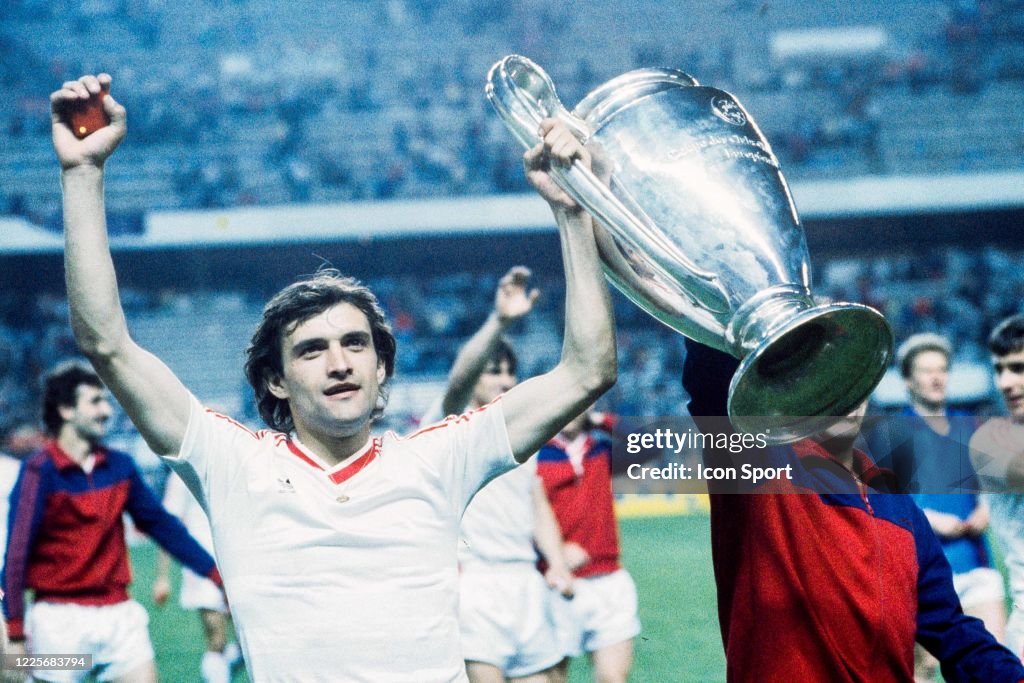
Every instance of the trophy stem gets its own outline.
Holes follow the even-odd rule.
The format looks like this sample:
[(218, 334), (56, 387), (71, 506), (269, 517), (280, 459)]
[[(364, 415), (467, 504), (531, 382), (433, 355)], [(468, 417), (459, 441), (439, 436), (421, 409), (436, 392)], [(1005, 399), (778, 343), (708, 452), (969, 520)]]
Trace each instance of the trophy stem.
[(735, 349), (735, 356), (744, 357), (755, 348), (774, 330), (815, 305), (810, 292), (806, 287), (789, 284), (764, 289), (743, 303), (737, 310), (726, 329), (726, 339)]

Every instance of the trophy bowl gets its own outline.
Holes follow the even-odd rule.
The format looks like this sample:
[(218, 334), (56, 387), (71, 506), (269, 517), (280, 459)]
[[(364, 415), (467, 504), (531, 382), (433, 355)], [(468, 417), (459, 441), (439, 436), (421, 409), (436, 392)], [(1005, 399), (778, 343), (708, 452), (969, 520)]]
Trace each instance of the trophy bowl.
[(488, 75), (487, 96), (515, 137), (527, 149), (537, 144), (539, 122), (547, 117), (562, 120), (589, 149), (598, 147), (613, 169), (606, 183), (579, 164), (551, 170), (556, 182), (597, 220), (596, 237), (608, 280), (641, 308), (679, 333), (743, 359), (730, 384), (728, 409), (731, 422), (739, 431), (764, 433), (770, 443), (787, 443), (822, 431), (838, 416), (848, 415), (867, 399), (884, 374), (892, 353), (892, 332), (881, 314), (870, 307), (851, 303), (816, 303), (810, 288), (810, 267), (805, 236), (789, 189), (769, 144), (747, 111), (730, 93), (701, 85), (689, 75), (674, 69), (644, 69), (628, 72), (594, 89), (570, 113), (560, 102), (549, 76), (528, 58), (512, 54), (495, 64)]

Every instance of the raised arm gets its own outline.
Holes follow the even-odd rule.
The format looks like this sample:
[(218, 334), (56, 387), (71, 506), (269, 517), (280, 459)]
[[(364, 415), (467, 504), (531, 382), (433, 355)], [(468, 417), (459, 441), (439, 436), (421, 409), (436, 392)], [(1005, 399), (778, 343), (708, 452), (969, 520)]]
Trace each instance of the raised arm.
[(561, 358), (557, 366), (549, 372), (521, 383), (505, 395), (504, 406), (508, 435), (517, 460), (524, 461), (614, 384), (616, 377), (616, 356), (613, 313), (594, 238), (594, 227), (590, 216), (556, 185), (548, 172), (552, 164), (567, 166), (577, 159), (586, 165), (591, 165), (591, 156), (566, 127), (552, 120), (545, 120), (539, 128), (543, 141), (524, 155), (524, 164), (529, 181), (550, 204), (559, 227), (566, 285), (565, 328)]
[(523, 266), (514, 266), (500, 280), (496, 291), (494, 308), (482, 326), (459, 351), (449, 375), (447, 388), (442, 403), (442, 415), (461, 413), (468, 406), (475, 385), (493, 356), (503, 333), (512, 323), (528, 314), (539, 295), (539, 291), (528, 287), (530, 270)]
[[(61, 165), (65, 244), (65, 272), (73, 333), (80, 348), (119, 401), (152, 450), (160, 455), (175, 454), (181, 445), (190, 412), (189, 393), (172, 372), (157, 358), (137, 345), (129, 335), (119, 297), (115, 273), (108, 242), (103, 190), (104, 163), (124, 137), (126, 130), (126, 111), (109, 95), (101, 92), (101, 85), (109, 89), (110, 75), (100, 74), (65, 83), (62, 88), (51, 95), (53, 145)], [(77, 139), (67, 123), (67, 112), (94, 97), (100, 97), (110, 123), (81, 140)]]

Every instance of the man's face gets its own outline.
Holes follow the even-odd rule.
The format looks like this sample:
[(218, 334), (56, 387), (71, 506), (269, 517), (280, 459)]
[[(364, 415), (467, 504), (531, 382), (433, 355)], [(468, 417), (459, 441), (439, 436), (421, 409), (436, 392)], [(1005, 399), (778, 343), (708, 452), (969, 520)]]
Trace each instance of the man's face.
[(510, 365), (507, 359), (502, 359), (496, 362), (490, 360), (474, 387), (471, 399), (475, 407), (483, 406), (490, 402), (516, 385), (517, 381), (516, 375), (511, 371)]
[(59, 411), (64, 423), (72, 427), (79, 437), (92, 444), (99, 443), (107, 433), (107, 427), (113, 413), (112, 407), (105, 389), (81, 383), (76, 389), (76, 400), (74, 406), (60, 406)]
[(273, 395), (288, 402), (296, 426), (331, 436), (352, 436), (367, 426), (378, 400), (380, 384), (385, 380), (385, 367), (378, 359), (368, 319), (362, 311), (349, 303), (340, 303), (300, 324), (284, 338), (282, 345), (282, 377), (273, 379), (268, 386)]
[(932, 406), (939, 406), (945, 404), (949, 365), (947, 356), (943, 352), (932, 350), (926, 350), (915, 355), (912, 362), (910, 375), (906, 380), (906, 385), (912, 401), (923, 403)]
[(996, 385), (1003, 397), (1010, 414), (1015, 418), (1024, 418), (1024, 350), (1020, 350), (1005, 355), (992, 357)]

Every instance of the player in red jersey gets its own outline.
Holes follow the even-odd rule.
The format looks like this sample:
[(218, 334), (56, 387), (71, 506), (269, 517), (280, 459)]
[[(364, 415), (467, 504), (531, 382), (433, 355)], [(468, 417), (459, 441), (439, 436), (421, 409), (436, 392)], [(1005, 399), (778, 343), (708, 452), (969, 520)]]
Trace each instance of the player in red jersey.
[[(640, 631), (635, 583), (620, 563), (617, 523), (614, 514), (611, 474), (610, 416), (586, 412), (577, 417), (538, 452), (537, 469), (564, 539), (563, 553), (574, 575), (574, 599), (563, 608), (560, 629), (567, 657), (572, 657), (587, 652), (591, 657), (596, 680), (609, 683), (626, 680), (632, 667), (633, 639)], [(567, 660), (562, 665), (563, 670), (569, 665)]]
[[(11, 638), (21, 646), (27, 635), (30, 654), (93, 654), (98, 680), (147, 681), (156, 679), (152, 648), (147, 631), (148, 616), (144, 608), (128, 595), (131, 571), (124, 535), (123, 514), (130, 515), (136, 526), (196, 573), (220, 582), (214, 560), (164, 507), (146, 485), (130, 456), (101, 445), (113, 410), (99, 377), (85, 365), (74, 363), (56, 367), (46, 378), (43, 400), (43, 419), (51, 438), (44, 447), (26, 459), (11, 498), (11, 522), (3, 584), (6, 595), (4, 605)], [(52, 681), (84, 680), (89, 671), (35, 671), (37, 679)], [(25, 617), (25, 589), (34, 589), (34, 602)]]

